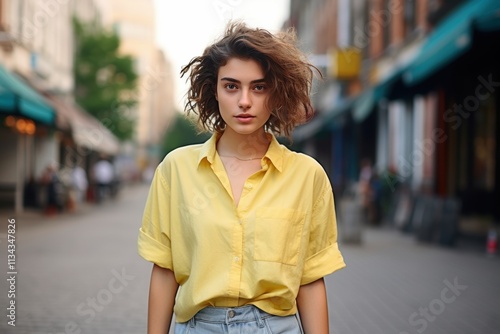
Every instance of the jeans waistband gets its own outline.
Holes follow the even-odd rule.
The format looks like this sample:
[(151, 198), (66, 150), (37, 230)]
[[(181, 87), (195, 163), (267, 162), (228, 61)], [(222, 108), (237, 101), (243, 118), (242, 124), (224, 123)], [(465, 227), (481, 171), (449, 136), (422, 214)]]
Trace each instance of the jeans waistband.
[(219, 307), (207, 307), (199, 311), (193, 318), (196, 321), (204, 321), (214, 323), (223, 323), (227, 324), (231, 323), (244, 322), (256, 321), (260, 323), (264, 319), (271, 317), (273, 317), (273, 315), (267, 313), (252, 305), (246, 305), (244, 306), (231, 308)]

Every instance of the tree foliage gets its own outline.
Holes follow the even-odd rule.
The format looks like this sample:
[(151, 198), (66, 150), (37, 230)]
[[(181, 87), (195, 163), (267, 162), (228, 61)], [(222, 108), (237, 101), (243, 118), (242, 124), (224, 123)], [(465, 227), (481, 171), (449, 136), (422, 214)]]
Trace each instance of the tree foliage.
[(74, 75), (75, 79), (75, 95), (77, 103), (99, 120), (121, 140), (129, 139), (133, 137), (135, 125), (134, 107), (137, 103), (137, 75), (134, 68), (134, 60), (131, 56), (119, 54), (120, 38), (116, 33), (91, 24), (85, 24), (74, 18), (75, 48)]
[(173, 123), (167, 131), (164, 138), (162, 148), (165, 155), (171, 151), (179, 147), (188, 145), (201, 143), (207, 140), (211, 136), (207, 133), (199, 133), (191, 120), (185, 116), (180, 113), (176, 115), (176, 118)]

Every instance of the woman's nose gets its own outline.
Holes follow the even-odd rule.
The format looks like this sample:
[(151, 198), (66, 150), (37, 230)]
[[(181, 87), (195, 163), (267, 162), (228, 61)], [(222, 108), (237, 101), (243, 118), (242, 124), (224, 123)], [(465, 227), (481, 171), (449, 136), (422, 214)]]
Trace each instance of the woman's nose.
[(241, 92), (240, 99), (239, 97), (238, 105), (240, 108), (247, 109), (251, 106), (251, 102), (250, 95), (248, 90), (243, 89)]

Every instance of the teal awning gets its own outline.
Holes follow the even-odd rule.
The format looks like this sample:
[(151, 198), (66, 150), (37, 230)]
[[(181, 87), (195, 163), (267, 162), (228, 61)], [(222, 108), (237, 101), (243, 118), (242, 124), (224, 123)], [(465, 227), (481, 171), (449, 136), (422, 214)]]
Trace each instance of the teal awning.
[(347, 114), (353, 104), (354, 100), (353, 98), (346, 98), (337, 102), (335, 106), (313, 118), (310, 122), (299, 126), (294, 130), (293, 135), (294, 141), (299, 142), (336, 128), (343, 124), (341, 120), (342, 116)]
[(375, 95), (375, 88), (370, 88), (361, 93), (360, 95), (355, 101), (352, 115), (354, 120), (360, 122), (367, 118), (374, 108), (376, 104), (377, 99)]
[(458, 7), (445, 18), (427, 38), (414, 61), (410, 65), (403, 77), (405, 82), (410, 85), (414, 85), (422, 81), (447, 64), (461, 56), (471, 47), (472, 43), (474, 29), (481, 31), (489, 31), (500, 30), (500, 0), (469, 0)]
[(355, 97), (350, 96), (344, 98), (338, 102), (331, 112), (326, 116), (324, 122), (328, 129), (329, 130), (334, 130), (344, 126), (348, 114), (352, 109), (355, 101)]
[(14, 74), (9, 72), (0, 64), (0, 113), (12, 114), (15, 113), (38, 122), (49, 125), (53, 125), (55, 121), (55, 110), (45, 101), (43, 97), (30, 87)]
[(367, 88), (357, 95), (346, 97), (339, 101), (331, 108), (316, 117), (310, 122), (297, 128), (294, 132), (294, 140), (299, 142), (306, 139), (320, 134), (326, 131), (330, 131), (344, 126), (346, 120), (349, 114), (355, 122), (361, 122), (365, 120), (375, 108), (382, 99), (391, 99), (391, 93), (395, 93), (393, 89), (396, 85), (396, 83), (400, 82), (405, 68), (396, 67), (377, 84)]

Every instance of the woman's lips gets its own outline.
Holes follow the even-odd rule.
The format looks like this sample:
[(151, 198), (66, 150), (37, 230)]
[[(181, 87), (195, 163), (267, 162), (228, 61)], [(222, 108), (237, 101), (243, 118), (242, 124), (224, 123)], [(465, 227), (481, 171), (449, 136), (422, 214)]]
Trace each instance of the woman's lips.
[(251, 122), (250, 121), (256, 116), (253, 116), (249, 114), (241, 114), (234, 117), (240, 122), (245, 123)]

